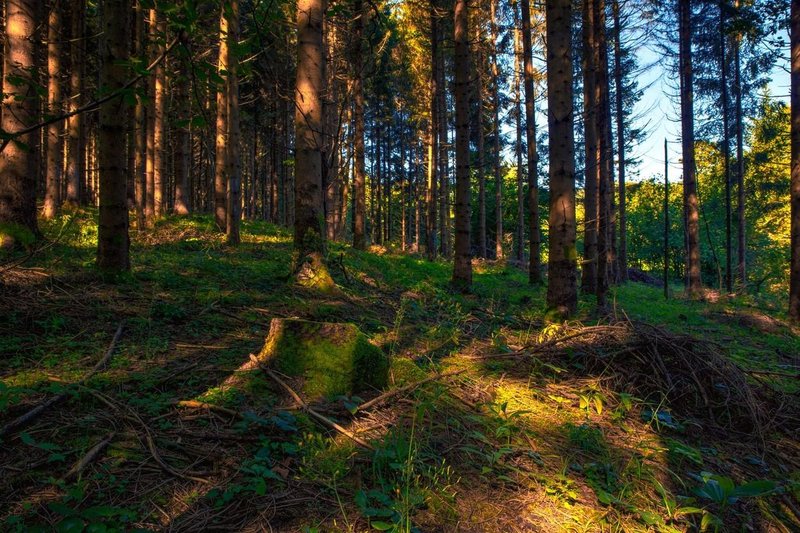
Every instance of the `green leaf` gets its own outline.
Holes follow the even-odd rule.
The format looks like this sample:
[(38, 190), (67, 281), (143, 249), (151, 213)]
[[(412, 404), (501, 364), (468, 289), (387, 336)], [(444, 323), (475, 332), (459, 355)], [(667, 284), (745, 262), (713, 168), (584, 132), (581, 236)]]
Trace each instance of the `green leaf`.
[(55, 528), (59, 533), (66, 533), (81, 532), (84, 530), (85, 524), (83, 520), (78, 517), (70, 517), (66, 518), (57, 524)]
[(371, 524), (372, 528), (381, 531), (387, 531), (393, 528), (394, 526), (393, 524), (381, 521), (372, 521)]
[(778, 487), (775, 482), (768, 480), (756, 480), (744, 484), (735, 488), (733, 491), (733, 496), (738, 497), (757, 497), (769, 494), (775, 491)]

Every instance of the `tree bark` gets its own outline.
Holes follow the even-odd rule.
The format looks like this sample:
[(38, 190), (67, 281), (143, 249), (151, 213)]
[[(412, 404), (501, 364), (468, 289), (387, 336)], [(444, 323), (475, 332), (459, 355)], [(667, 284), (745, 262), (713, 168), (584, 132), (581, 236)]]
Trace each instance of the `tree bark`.
[[(125, 271), (130, 269), (127, 194), (127, 177), (125, 144), (127, 129), (124, 119), (128, 114), (126, 99), (121, 96), (101, 106), (99, 120), (98, 159), (100, 187), (97, 263), (99, 269), (111, 271)], [(127, 77), (126, 62), (129, 56), (129, 20), (130, 4), (125, 0), (104, 0), (102, 12), (102, 32), (99, 45), (100, 65), (100, 86), (109, 90), (115, 90), (124, 85)]]
[[(69, 83), (70, 95), (68, 106), (71, 113), (79, 108), (84, 100), (85, 46), (86, 47), (84, 18), (85, 14), (85, 0), (71, 0), (70, 6), (71, 22), (70, 65), (71, 70)], [(67, 120), (68, 140), (68, 153), (66, 175), (67, 184), (66, 195), (66, 203), (73, 206), (80, 204), (83, 200), (82, 187), (85, 169), (85, 147), (84, 122), (82, 114), (75, 114)]]
[[(3, 90), (2, 131), (15, 132), (33, 124), (37, 118), (36, 80), (32, 77), (35, 66), (35, 33), (38, 26), (37, 0), (5, 0), (6, 25), (3, 73)], [(36, 190), (38, 138), (37, 133), (29, 133), (18, 137), (0, 153), (0, 224), (25, 228), (35, 236), (39, 235), (36, 208)], [(14, 236), (5, 234), (5, 227), (0, 238), (0, 247), (15, 244)]]
[[(146, 224), (145, 216), (146, 196), (146, 174), (145, 170), (147, 155), (147, 137), (146, 104), (140, 96), (137, 100), (134, 112), (134, 170), (134, 181), (136, 210), (137, 230), (142, 231)], [(144, 13), (141, 3), (137, 2), (135, 13), (135, 55), (144, 56), (146, 48), (144, 42)]]
[(435, 0), (430, 0), (430, 30), (431, 52), (430, 107), (429, 118), (428, 167), (426, 197), (427, 214), (426, 219), (426, 253), (428, 260), (433, 260), (436, 255), (437, 173), (438, 140), (437, 136), (438, 124), (437, 101), (437, 82), (438, 78), (437, 69), (437, 43), (438, 39), (437, 30), (437, 18)]
[[(165, 212), (166, 160), (166, 71), (163, 60), (155, 68), (153, 73), (155, 86), (153, 103), (154, 113), (153, 146), (153, 181), (154, 185), (153, 200), (154, 209), (153, 215), (155, 219), (161, 218)], [(157, 9), (151, 9), (151, 24), (154, 24), (156, 41), (155, 52), (156, 57), (160, 56), (164, 49), (164, 40), (166, 36), (166, 21), (163, 15), (158, 13)]]
[(574, 156), (572, 59), (571, 32), (572, 9), (571, 0), (550, 0), (546, 5), (548, 104), (549, 146), (549, 169), (550, 185), (548, 282), (547, 299), (548, 307), (562, 316), (569, 316), (577, 310), (577, 298), (575, 194)]
[(230, 57), (229, 43), (228, 36), (230, 31), (228, 18), (226, 14), (226, 5), (223, 1), (220, 16), (220, 24), (218, 72), (223, 81), (217, 89), (216, 100), (217, 111), (216, 120), (214, 191), (214, 204), (215, 222), (220, 232), (227, 233), (227, 208), (228, 183), (230, 166), (228, 162), (229, 154), (228, 145), (230, 141), (228, 124), (229, 100), (228, 91), (230, 86), (228, 82)]
[[(738, 251), (737, 260), (738, 282), (742, 291), (746, 291), (747, 284), (746, 267), (746, 240), (745, 187), (744, 179), (745, 169), (743, 140), (744, 124), (742, 104), (741, 74), (740, 55), (741, 35), (736, 35), (734, 43), (734, 83), (736, 114), (735, 118), (736, 124), (737, 162), (737, 207)], [(738, 7), (738, 0), (735, 5)]]
[(595, 0), (583, 0), (583, 29), (582, 33), (583, 53), (584, 144), (584, 258), (581, 285), (584, 292), (590, 294), (597, 294), (598, 261), (598, 229), (599, 225), (598, 196), (599, 172), (600, 168), (598, 120), (599, 94), (597, 82), (597, 74), (599, 49), (595, 41), (596, 37)]
[(477, 118), (475, 126), (477, 134), (477, 159), (476, 163), (478, 182), (478, 244), (477, 255), (481, 258), (487, 258), (487, 235), (486, 202), (485, 155), (484, 100), (483, 73), (484, 62), (482, 33), (480, 24), (476, 24), (478, 48), (477, 66), (475, 70), (477, 111)]
[(177, 123), (173, 129), (175, 150), (174, 157), (175, 194), (174, 203), (174, 212), (178, 215), (188, 215), (191, 209), (189, 190), (190, 164), (191, 156), (189, 140), (189, 127), (187, 123), (190, 119), (191, 106), (189, 92), (190, 80), (182, 74), (190, 70), (186, 60), (182, 59), (177, 63), (182, 66), (173, 78), (175, 89), (175, 100), (177, 116)]
[(720, 39), (720, 78), (723, 128), (722, 139), (722, 148), (724, 165), (725, 215), (725, 242), (726, 260), (725, 281), (726, 289), (729, 294), (733, 292), (732, 249), (732, 230), (731, 226), (732, 212), (730, 161), (730, 141), (728, 91), (728, 63), (726, 51), (727, 43), (725, 28), (725, 15), (723, 7), (720, 3), (719, 35)]
[(295, 210), (294, 233), (295, 260), (294, 271), (300, 275), (305, 265), (309, 265), (315, 275), (323, 268), (324, 238), (323, 228), (324, 216), (322, 202), (322, 154), (323, 108), (322, 97), (324, 93), (325, 73), (323, 38), (323, 21), (326, 8), (326, 0), (299, 0), (297, 15), (297, 70), (295, 108), (296, 159), (295, 164)]
[(499, 71), (497, 47), (498, 30), (497, 25), (497, 4), (500, 0), (490, 0), (490, 6), (491, 18), (490, 27), (492, 71), (493, 79), (492, 92), (493, 105), (494, 163), (495, 197), (496, 239), (495, 252), (498, 260), (503, 258), (503, 215), (500, 135), (500, 106)]
[(789, 304), (789, 316), (795, 323), (800, 322), (800, 0), (791, 0), (790, 31), (791, 53), (791, 188), (790, 192), (791, 212), (791, 254)]
[(227, 51), (226, 65), (228, 73), (226, 80), (226, 93), (228, 142), (226, 146), (226, 175), (227, 179), (226, 196), (226, 238), (229, 245), (238, 245), (240, 241), (240, 234), (239, 230), (241, 215), (241, 186), (242, 174), (240, 142), (239, 91), (237, 70), (238, 66), (238, 60), (234, 49), (238, 40), (239, 30), (239, 0), (228, 0), (227, 9), (223, 16), (228, 18), (226, 53)]
[(471, 245), (471, 217), (470, 180), (471, 176), (470, 165), (470, 126), (469, 121), (470, 99), (470, 59), (467, 0), (456, 0), (454, 12), (455, 66), (456, 145), (456, 171), (455, 234), (453, 282), (460, 290), (468, 290), (472, 284)]
[(623, 99), (622, 72), (621, 34), (620, 7), (619, 0), (613, 0), (612, 8), (614, 24), (614, 48), (615, 66), (614, 73), (616, 92), (616, 120), (618, 170), (619, 204), (619, 245), (618, 264), (619, 278), (622, 283), (628, 280), (627, 242), (626, 163), (625, 120), (623, 113)]
[(524, 84), (526, 127), (528, 196), (530, 254), (529, 265), (529, 282), (533, 284), (542, 283), (541, 269), (539, 197), (538, 190), (538, 178), (537, 174), (538, 160), (536, 137), (535, 101), (534, 82), (534, 73), (532, 61), (532, 44), (530, 4), (529, 0), (521, 0), (523, 50)]
[(684, 220), (686, 240), (686, 292), (691, 298), (699, 297), (702, 289), (700, 265), (699, 236), (699, 211), (695, 168), (693, 92), (693, 76), (691, 46), (691, 7), (690, 0), (678, 0), (680, 53), (681, 122), (682, 136)]
[(606, 297), (612, 275), (613, 259), (613, 215), (612, 208), (613, 186), (612, 179), (613, 155), (610, 130), (610, 110), (607, 45), (606, 36), (605, 0), (594, 0), (595, 18), (595, 44), (598, 60), (596, 74), (597, 114), (598, 156), (599, 169), (598, 176), (598, 235), (597, 304), (602, 311), (607, 305)]
[[(53, 0), (50, 6), (47, 42), (48, 98), (48, 114), (55, 116), (60, 115), (62, 111), (61, 68), (61, 8), (59, 0)], [(46, 180), (43, 215), (44, 219), (51, 219), (56, 215), (60, 202), (61, 173), (62, 169), (62, 137), (63, 123), (59, 121), (49, 125), (47, 129), (47, 157)]]
[(524, 199), (523, 164), (522, 147), (522, 92), (520, 77), (523, 70), (523, 62), (522, 37), (520, 27), (520, 15), (515, 1), (514, 6), (514, 50), (515, 64), (513, 81), (514, 85), (514, 101), (515, 139), (516, 172), (517, 203), (516, 224), (514, 242), (514, 257), (519, 263), (523, 260), (525, 244), (524, 239), (525, 232), (524, 221), (525, 204)]

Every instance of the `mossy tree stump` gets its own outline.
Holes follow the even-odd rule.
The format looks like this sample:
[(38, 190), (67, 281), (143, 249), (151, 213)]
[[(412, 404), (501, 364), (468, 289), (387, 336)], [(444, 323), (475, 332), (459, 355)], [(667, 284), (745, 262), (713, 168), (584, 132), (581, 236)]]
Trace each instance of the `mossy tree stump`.
[(287, 376), (301, 378), (300, 392), (306, 401), (314, 401), (326, 398), (383, 388), (387, 384), (389, 361), (381, 350), (370, 343), (366, 337), (353, 323), (324, 323), (293, 319), (272, 319), (270, 330), (264, 346), (257, 357), (259, 364), (269, 365)]

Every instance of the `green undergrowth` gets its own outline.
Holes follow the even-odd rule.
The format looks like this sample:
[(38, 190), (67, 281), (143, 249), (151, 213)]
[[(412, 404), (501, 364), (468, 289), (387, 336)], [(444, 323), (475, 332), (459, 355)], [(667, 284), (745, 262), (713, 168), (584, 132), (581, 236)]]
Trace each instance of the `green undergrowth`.
[[(51, 244), (5, 275), (0, 310), (0, 423), (4, 424), (39, 402), (62, 392), (66, 397), (35, 420), (0, 439), (0, 462), (9, 474), (0, 481), (0, 530), (108, 531), (260, 527), (280, 531), (658, 531), (796, 530), (799, 484), (797, 442), (776, 433), (766, 435), (768, 449), (789, 455), (787, 461), (738, 435), (722, 433), (680, 416), (678, 406), (645, 402), (628, 391), (611, 387), (606, 375), (586, 375), (579, 355), (566, 348), (558, 358), (509, 359), (498, 356), (553, 337), (562, 325), (549, 323), (544, 310), (545, 286), (529, 286), (526, 273), (500, 262), (475, 262), (473, 293), (462, 294), (450, 288), (451, 264), (378, 249), (361, 253), (339, 243), (328, 244), (328, 267), (338, 290), (320, 291), (293, 282), (291, 232), (265, 222), (243, 222), (241, 246), (228, 247), (208, 216), (166, 218), (148, 233), (132, 235), (132, 273), (109, 280), (93, 268), (97, 214), (89, 209), (41, 224)], [(665, 301), (660, 288), (631, 283), (611, 290), (612, 314), (716, 342), (743, 370), (758, 371), (761, 384), (792, 394), (798, 391), (796, 381), (781, 375), (797, 368), (798, 338), (765, 296), (692, 303), (677, 296)], [(240, 371), (261, 350), (274, 317), (354, 324), (365, 336), (358, 338), (389, 359), (389, 368), (378, 369), (388, 384), (307, 394), (315, 411), (344, 429), (339, 432), (298, 407), (272, 379), (252, 368), (245, 381)], [(125, 327), (109, 365), (80, 386), (76, 384), (105, 352), (120, 321)], [(412, 385), (437, 373), (449, 374), (361, 411), (359, 405), (387, 390)], [(593, 298), (581, 297), (579, 318), (585, 325), (605, 321), (593, 315)], [(109, 443), (76, 476), (66, 474), (106, 437)], [(302, 348), (312, 365), (336, 347), (323, 337), (315, 351)], [(298, 377), (309, 369), (278, 367), (303, 394)], [(191, 400), (206, 407), (178, 405)]]

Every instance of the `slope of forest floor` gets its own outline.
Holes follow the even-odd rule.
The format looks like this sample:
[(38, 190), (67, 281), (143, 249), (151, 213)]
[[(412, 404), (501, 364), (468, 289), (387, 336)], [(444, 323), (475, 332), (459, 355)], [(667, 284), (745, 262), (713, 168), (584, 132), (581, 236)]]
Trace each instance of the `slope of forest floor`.
[[(208, 217), (170, 218), (146, 235), (133, 236), (132, 274), (106, 280), (93, 268), (97, 231), (91, 210), (46, 224), (47, 245), (0, 261), (0, 530), (339, 531), (800, 531), (799, 336), (780, 316), (781, 302), (763, 298), (710, 297), (708, 302), (665, 301), (661, 289), (633, 282), (614, 289), (610, 316), (595, 317), (591, 298), (581, 300), (578, 321), (552, 324), (543, 312), (545, 288), (528, 286), (526, 274), (506, 264), (475, 261), (474, 292), (466, 296), (449, 291), (450, 265), (375, 247), (367, 254), (333, 243), (328, 256), (339, 290), (325, 295), (286, 282), (291, 259), (291, 233), (266, 223), (244, 222), (241, 247), (228, 248)], [(390, 389), (332, 399), (312, 408), (341, 427), (340, 432), (308, 415), (264, 372), (250, 372), (231, 387), (223, 384), (262, 347), (272, 317), (354, 323), (391, 358)], [(40, 404), (47, 407), (18, 427), (8, 425)], [(112, 346), (108, 365), (85, 377)]]

